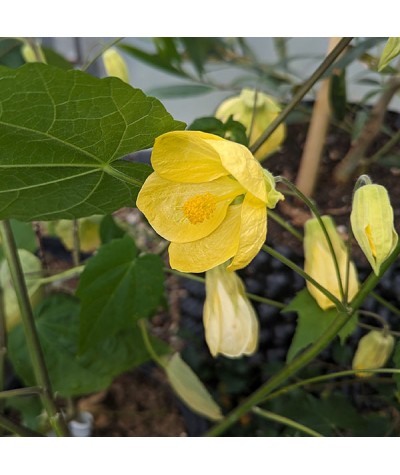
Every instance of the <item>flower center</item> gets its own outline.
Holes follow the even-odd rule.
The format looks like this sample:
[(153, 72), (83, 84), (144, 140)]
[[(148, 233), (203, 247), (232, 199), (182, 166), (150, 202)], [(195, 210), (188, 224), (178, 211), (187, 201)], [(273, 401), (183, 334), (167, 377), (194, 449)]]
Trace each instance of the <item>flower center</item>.
[(188, 199), (184, 204), (183, 209), (184, 214), (192, 224), (197, 224), (202, 223), (212, 215), (216, 208), (217, 201), (215, 196), (208, 192), (204, 194), (200, 194)]

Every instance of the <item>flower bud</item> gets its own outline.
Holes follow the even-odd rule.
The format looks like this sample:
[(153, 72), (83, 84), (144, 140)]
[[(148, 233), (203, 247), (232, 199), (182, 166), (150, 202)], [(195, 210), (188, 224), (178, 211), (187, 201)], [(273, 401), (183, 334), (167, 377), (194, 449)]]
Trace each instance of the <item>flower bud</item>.
[(113, 76), (118, 78), (127, 83), (129, 83), (129, 79), (128, 68), (125, 61), (121, 55), (114, 48), (110, 48), (104, 52), (102, 56), (105, 69), (108, 76)]
[[(336, 298), (341, 299), (340, 289), (333, 258), (325, 235), (317, 219), (313, 218), (305, 222), (304, 247), (304, 253), (305, 257), (304, 270), (319, 283), (333, 294)], [(335, 253), (343, 286), (345, 286), (347, 266), (347, 249), (345, 244), (336, 229), (334, 222), (330, 216), (322, 216), (322, 220), (325, 225), (326, 229), (331, 240), (333, 249)], [(317, 302), (320, 307), (324, 310), (336, 306), (333, 302), (312, 284), (308, 280), (306, 284), (310, 293)], [(359, 286), (356, 269), (351, 261), (349, 267), (348, 292), (348, 300), (351, 301), (358, 291)]]
[[(239, 96), (229, 98), (222, 102), (216, 111), (215, 116), (222, 121), (228, 120), (230, 116), (244, 125), (249, 136), (249, 144), (251, 145), (256, 141), (279, 114), (281, 109), (278, 103), (271, 97), (259, 91), (257, 92), (252, 89), (244, 88)], [(285, 124), (282, 123), (255, 153), (254, 156), (259, 159), (263, 159), (267, 156), (278, 150), (285, 137), (286, 131)]]
[(230, 357), (238, 357), (251, 354), (255, 351), (257, 346), (259, 325), (255, 312), (245, 293), (245, 289), (242, 281), (235, 273), (227, 270), (225, 263), (206, 272), (206, 298), (203, 313), (206, 341), (211, 353), (214, 357), (220, 354)]
[(34, 51), (32, 47), (29, 43), (24, 43), (21, 48), (21, 52), (22, 56), (26, 63), (38, 62)]
[[(372, 369), (377, 369), (381, 368), (385, 365), (392, 353), (394, 347), (395, 341), (394, 337), (390, 334), (385, 334), (383, 331), (373, 330), (360, 339), (356, 352), (353, 359), (352, 366), (353, 370)], [(373, 373), (361, 372), (356, 375), (362, 377), (369, 377)]]
[(387, 191), (383, 186), (374, 184), (367, 184), (357, 189), (354, 195), (353, 202), (353, 206), (350, 218), (353, 233), (359, 245), (364, 253), (376, 275), (378, 275), (381, 266), (386, 259), (390, 256), (397, 244), (398, 240), (398, 236), (394, 228), (393, 219), (393, 212)]

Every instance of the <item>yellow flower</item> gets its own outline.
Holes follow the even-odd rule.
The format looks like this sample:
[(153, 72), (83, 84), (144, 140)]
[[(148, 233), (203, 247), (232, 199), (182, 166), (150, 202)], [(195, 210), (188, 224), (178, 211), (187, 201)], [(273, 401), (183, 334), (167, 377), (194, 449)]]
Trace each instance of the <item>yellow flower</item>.
[[(393, 350), (395, 342), (394, 337), (390, 334), (385, 335), (383, 331), (372, 330), (360, 339), (356, 352), (353, 359), (352, 366), (353, 370), (370, 369), (378, 369), (383, 367), (389, 358)], [(362, 377), (372, 376), (372, 373), (362, 372), (356, 374), (357, 376)]]
[(105, 69), (108, 76), (112, 76), (116, 77), (129, 84), (129, 77), (128, 68), (125, 61), (118, 51), (113, 48), (109, 48), (103, 53), (102, 57)]
[(220, 354), (230, 357), (238, 357), (251, 354), (256, 350), (258, 339), (258, 321), (254, 310), (246, 295), (243, 283), (236, 273), (227, 270), (225, 264), (206, 271), (206, 297), (203, 314), (206, 341), (211, 353), (214, 357)]
[[(229, 98), (222, 102), (216, 111), (215, 116), (222, 121), (228, 120), (230, 116), (244, 125), (249, 136), (249, 142), (251, 146), (256, 141), (279, 114), (281, 110), (281, 108), (275, 99), (259, 91), (256, 96), (256, 91), (252, 89), (244, 88), (239, 96)], [(286, 132), (286, 126), (282, 123), (278, 127), (263, 145), (259, 148), (255, 154), (256, 159), (263, 159), (279, 149), (285, 138)]]
[[(320, 225), (317, 218), (309, 219), (305, 224), (304, 245), (304, 253), (305, 257), (304, 270), (319, 283), (340, 300), (341, 298), (338, 281), (333, 260), (326, 238)], [(339, 235), (336, 229), (332, 218), (328, 216), (323, 216), (322, 219), (332, 243), (333, 248), (338, 262), (339, 271), (344, 288), (345, 284), (347, 265), (347, 250), (345, 244)], [(320, 307), (324, 310), (336, 305), (330, 300), (311, 283), (307, 281), (306, 285), (310, 293), (315, 299)], [(349, 272), (349, 279), (348, 298), (350, 302), (358, 291), (359, 286), (355, 265), (350, 261)]]
[(266, 206), (273, 208), (283, 196), (275, 190), (275, 184), (272, 175), (262, 168), (246, 147), (211, 134), (194, 131), (177, 131), (164, 134), (156, 139), (151, 160), (154, 171), (146, 180), (137, 198), (137, 206), (144, 214), (157, 233), (171, 242), (169, 248), (170, 264), (172, 268), (185, 272), (203, 272), (232, 259), (228, 269), (233, 270), (246, 266), (257, 254), (266, 238), (267, 216)]
[(374, 272), (378, 275), (381, 266), (386, 259), (390, 256), (397, 244), (398, 240), (398, 236), (394, 228), (393, 219), (393, 212), (387, 191), (383, 186), (374, 184), (367, 184), (357, 189), (354, 195), (353, 202), (353, 206), (350, 218), (353, 233), (358, 243), (368, 260)]

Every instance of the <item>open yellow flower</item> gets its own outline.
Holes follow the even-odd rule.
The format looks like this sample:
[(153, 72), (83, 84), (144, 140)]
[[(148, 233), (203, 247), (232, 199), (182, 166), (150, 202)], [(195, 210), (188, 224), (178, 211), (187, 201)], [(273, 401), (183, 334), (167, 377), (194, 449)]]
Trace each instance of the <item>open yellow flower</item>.
[(265, 240), (267, 227), (267, 206), (273, 208), (283, 196), (275, 190), (275, 184), (272, 175), (262, 168), (246, 147), (211, 134), (194, 131), (176, 131), (164, 134), (156, 139), (151, 158), (152, 165), (155, 171), (146, 180), (137, 198), (137, 206), (144, 214), (157, 233), (171, 242), (169, 248), (170, 264), (172, 268), (185, 272), (203, 272), (232, 259), (228, 269), (233, 270), (244, 267), (255, 257)]
[(259, 324), (254, 310), (245, 293), (245, 289), (242, 280), (233, 272), (227, 271), (225, 263), (206, 272), (206, 297), (203, 314), (206, 341), (211, 353), (214, 357), (220, 354), (230, 357), (237, 357), (253, 354), (257, 347)]

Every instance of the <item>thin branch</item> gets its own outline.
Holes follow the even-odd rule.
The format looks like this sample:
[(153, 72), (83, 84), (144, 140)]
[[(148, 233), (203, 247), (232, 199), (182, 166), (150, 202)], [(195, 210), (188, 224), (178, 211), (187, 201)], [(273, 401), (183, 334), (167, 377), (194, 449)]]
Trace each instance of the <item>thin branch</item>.
[(368, 149), (379, 133), (384, 120), (385, 114), (388, 106), (392, 98), (400, 88), (400, 76), (393, 76), (388, 82), (380, 98), (373, 108), (367, 121), (358, 137), (353, 143), (350, 149), (344, 158), (336, 167), (334, 174), (335, 183), (345, 183), (351, 178), (364, 158)]
[(325, 59), (308, 80), (299, 89), (288, 105), (284, 108), (278, 116), (268, 127), (261, 136), (250, 148), (251, 152), (254, 154), (272, 134), (282, 122), (286, 119), (289, 114), (301, 101), (313, 86), (323, 75), (342, 52), (346, 48), (353, 38), (343, 38), (339, 43)]
[(293, 428), (305, 433), (308, 435), (315, 437), (323, 437), (323, 435), (306, 426), (291, 419), (266, 410), (255, 406), (252, 410), (253, 413), (258, 415), (269, 420), (271, 420)]

